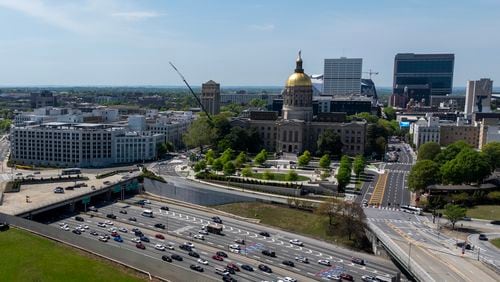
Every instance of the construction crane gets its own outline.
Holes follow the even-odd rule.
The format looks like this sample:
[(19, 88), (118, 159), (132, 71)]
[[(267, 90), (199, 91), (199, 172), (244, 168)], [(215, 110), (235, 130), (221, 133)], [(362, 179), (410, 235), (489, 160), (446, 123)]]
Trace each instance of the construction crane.
[(372, 75), (377, 75), (380, 73), (378, 72), (372, 71), (372, 69), (368, 69), (370, 70), (367, 72), (362, 72), (368, 74), (369, 74), (369, 79), (373, 78), (372, 77)]
[(199, 98), (194, 92), (191, 87), (188, 83), (184, 77), (180, 72), (174, 65), (172, 62), (169, 62), (169, 63), (172, 67), (178, 74), (181, 78), (197, 101), (197, 102), (203, 111), (204, 111), (208, 118), (211, 123), (213, 121), (211, 116), (205, 108), (201, 102)]

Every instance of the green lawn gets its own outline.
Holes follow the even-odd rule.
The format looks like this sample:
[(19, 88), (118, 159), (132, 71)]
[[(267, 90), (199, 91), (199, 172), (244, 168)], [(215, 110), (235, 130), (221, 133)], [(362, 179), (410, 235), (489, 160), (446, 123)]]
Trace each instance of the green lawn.
[(328, 223), (329, 219), (325, 216), (305, 211), (289, 208), (284, 206), (252, 202), (251, 202), (249, 203), (238, 203), (215, 206), (215, 208), (226, 212), (249, 218), (254, 218), (259, 219), (262, 224), (273, 226), (292, 232), (329, 241), (334, 242), (348, 246), (353, 246), (353, 242), (348, 241), (346, 238), (341, 238), (327, 234)]
[(498, 238), (490, 240), (491, 243), (498, 248), (500, 248), (500, 238)]
[(88, 254), (63, 245), (45, 238), (37, 236), (25, 231), (14, 228), (10, 228), (8, 231), (0, 232), (0, 271), (1, 281), (83, 281), (142, 281), (135, 273), (120, 266)]
[(474, 218), (484, 219), (491, 220), (496, 220), (500, 219), (500, 205), (478, 205), (467, 210), (467, 216)]
[[(286, 174), (284, 173), (271, 173), (273, 176), (273, 178), (268, 180), (281, 181), (288, 181), (286, 180), (285, 180)], [(252, 176), (254, 178), (260, 179), (264, 179), (264, 173), (253, 173)], [(298, 181), (306, 181), (310, 180), (309, 178), (301, 175), (298, 175)]]

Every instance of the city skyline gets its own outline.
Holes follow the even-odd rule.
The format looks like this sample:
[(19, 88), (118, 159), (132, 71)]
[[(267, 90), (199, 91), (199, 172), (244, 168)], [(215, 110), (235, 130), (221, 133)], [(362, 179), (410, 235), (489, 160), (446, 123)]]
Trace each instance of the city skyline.
[(282, 86), (298, 49), (302, 49), (305, 61), (304, 68), (307, 74), (322, 74), (324, 58), (354, 57), (363, 59), (363, 71), (373, 70), (381, 73), (373, 78), (377, 86), (392, 86), (394, 56), (398, 53), (454, 53), (456, 57), (454, 87), (465, 87), (466, 81), (486, 77), (498, 82), (500, 71), (495, 69), (495, 63), (500, 57), (495, 51), (500, 45), (500, 40), (491, 36), (500, 22), (495, 16), (500, 3), (485, 0), (478, 3), (434, 2), (427, 1), (404, 3), (394, 1), (346, 3), (322, 1), (313, 5), (303, 5), (287, 1), (236, 3), (228, 1), (187, 1), (167, 3), (160, 1), (79, 1), (71, 2), (25, 0), (27, 1), (0, 1), (0, 20), (3, 37), (0, 41), (0, 57), (5, 67), (0, 70), (0, 86), (76, 85), (87, 86), (101, 85), (114, 86), (181, 85), (178, 75), (167, 65), (169, 61), (174, 62), (193, 86), (213, 78), (224, 86)]

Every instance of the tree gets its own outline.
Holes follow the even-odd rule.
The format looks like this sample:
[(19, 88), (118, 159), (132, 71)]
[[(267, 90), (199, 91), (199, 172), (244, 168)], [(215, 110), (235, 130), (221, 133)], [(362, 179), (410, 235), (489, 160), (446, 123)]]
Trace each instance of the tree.
[(223, 169), (223, 165), (224, 165), (221, 160), (222, 159), (218, 158), (214, 160), (212, 165), (212, 169), (216, 171), (222, 171)]
[(438, 143), (434, 142), (427, 142), (419, 147), (418, 152), (418, 160), (434, 160), (436, 157), (441, 151), (441, 147)]
[(203, 152), (203, 145), (209, 145), (214, 140), (216, 135), (214, 129), (209, 123), (205, 116), (200, 116), (192, 122), (189, 128), (183, 136), (183, 140), (186, 145), (190, 148), (200, 147), (200, 151)]
[(235, 165), (231, 161), (227, 161), (223, 166), (224, 175), (233, 175), (236, 171)]
[(267, 102), (264, 100), (256, 98), (255, 98), (251, 100), (250, 99), (249, 106), (253, 107), (262, 108), (263, 108), (267, 106)]
[(354, 160), (353, 165), (353, 170), (357, 178), (358, 177), (359, 179), (360, 174), (364, 171), (366, 163), (365, 165), (365, 162), (364, 157), (361, 155), (357, 155)]
[(300, 166), (304, 166), (308, 165), (311, 159), (311, 155), (309, 151), (307, 150), (305, 150), (303, 154), (298, 158), (298, 165)]
[(356, 119), (361, 120), (365, 120), (369, 123), (377, 123), (379, 119), (376, 115), (372, 115), (371, 113), (366, 112), (362, 112), (348, 117), (350, 120), (354, 120)]
[(268, 170), (265, 170), (262, 176), (263, 179), (266, 180), (273, 180), (274, 178), (274, 174)]
[(422, 191), (426, 189), (430, 185), (435, 184), (440, 182), (440, 173), (438, 164), (431, 160), (420, 160), (413, 166), (408, 177), (408, 186), (409, 190), (416, 192), (417, 191)]
[(238, 116), (243, 111), (243, 107), (241, 105), (234, 103), (232, 103), (222, 107), (221, 110), (223, 112), (229, 112), (233, 114), (234, 116)]
[(259, 165), (262, 165), (267, 159), (267, 151), (264, 149), (262, 149), (256, 156), (254, 159), (254, 162)]
[(469, 148), (465, 148), (453, 159), (447, 162), (441, 167), (441, 171), (444, 183), (460, 184), (465, 183), (480, 183), (491, 173), (490, 166), (487, 157), (483, 154)]
[(232, 160), (232, 157), (234, 152), (231, 148), (227, 148), (221, 155), (219, 158), (221, 161), (223, 165)]
[(324, 154), (320, 159), (319, 164), (320, 167), (324, 169), (329, 169), (331, 164), (330, 156), (328, 154)]
[(454, 229), (456, 222), (462, 219), (466, 214), (466, 209), (454, 204), (447, 204), (443, 213), (448, 219), (452, 225), (452, 229)]
[(466, 149), (470, 149), (471, 147), (469, 144), (462, 140), (453, 143), (449, 145), (443, 150), (438, 154), (434, 160), (439, 164), (442, 165), (449, 161), (453, 160), (462, 150)]
[(205, 169), (207, 165), (206, 161), (205, 160), (201, 160), (197, 162), (196, 162), (193, 169), (194, 169), (195, 172), (198, 172)]
[(333, 225), (333, 220), (337, 214), (336, 211), (336, 206), (339, 202), (333, 200), (324, 201), (320, 203), (318, 207), (315, 211), (317, 214), (324, 215), (328, 216), (329, 220), (329, 226)]
[(292, 182), (297, 181), (298, 181), (298, 174), (294, 171), (296, 170), (290, 170), (285, 176), (285, 180), (288, 181)]
[(253, 176), (253, 172), (251, 167), (249, 166), (245, 166), (247, 167), (243, 168), (241, 172), (242, 176), (247, 177), (251, 177)]
[(387, 118), (387, 119), (391, 121), (391, 120), (395, 120), (396, 118), (396, 112), (394, 108), (390, 107), (384, 107), (383, 111)]
[(340, 206), (336, 209), (340, 210), (341, 216), (339, 223), (339, 228), (341, 232), (348, 236), (348, 239), (351, 240), (354, 234), (358, 240), (364, 236), (365, 224), (363, 223), (366, 217), (364, 213), (363, 209), (360, 205), (353, 202), (349, 202), (343, 201), (338, 204)]
[(260, 149), (262, 145), (262, 141), (256, 129), (254, 128), (245, 129), (238, 126), (235, 126), (230, 129), (229, 133), (224, 136), (218, 141), (217, 146), (219, 151), (223, 151), (229, 148), (239, 151), (256, 152)]
[(343, 167), (339, 167), (338, 171), (336, 176), (340, 191), (343, 191), (348, 184), (349, 184), (351, 176), (351, 171), (349, 168)]
[(321, 133), (318, 137), (317, 144), (317, 155), (320, 155), (329, 154), (333, 156), (340, 156), (342, 151), (343, 144), (339, 135), (332, 130), (331, 129), (327, 129)]
[(216, 156), (215, 151), (211, 149), (209, 149), (205, 155), (205, 159), (208, 165), (212, 165), (213, 162)]
[(235, 165), (238, 169), (239, 168), (245, 163), (249, 160), (248, 159), (246, 153), (242, 151), (242, 153), (241, 151), (237, 157), (236, 156)]
[(497, 168), (500, 168), (500, 142), (491, 142), (487, 144), (482, 148), (482, 153), (487, 157), (490, 165), (492, 169), (493, 170)]

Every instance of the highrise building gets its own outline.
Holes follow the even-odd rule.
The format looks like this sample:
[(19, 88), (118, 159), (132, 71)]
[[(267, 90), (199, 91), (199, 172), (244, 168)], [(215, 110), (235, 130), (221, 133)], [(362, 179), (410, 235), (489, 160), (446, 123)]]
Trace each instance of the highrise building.
[(362, 58), (350, 58), (342, 57), (337, 59), (324, 59), (323, 90), (322, 95), (345, 96), (352, 95), (359, 95), (361, 92)]
[(430, 95), (443, 95), (452, 94), (454, 62), (454, 54), (424, 54), (402, 53), (395, 56), (394, 69), (393, 90), (393, 94), (397, 94), (402, 95), (406, 90), (409, 99), (420, 102), (424, 99), (427, 106), (430, 100)]
[(473, 80), (467, 81), (466, 93), (465, 102), (465, 114), (469, 115), (476, 112), (491, 112), (491, 100), (493, 84), (493, 80), (486, 78), (481, 78), (483, 79), (473, 81)]
[(219, 114), (220, 110), (220, 84), (217, 83), (212, 80), (210, 80), (207, 82), (202, 84), (202, 89), (201, 102), (206, 111), (211, 115)]

